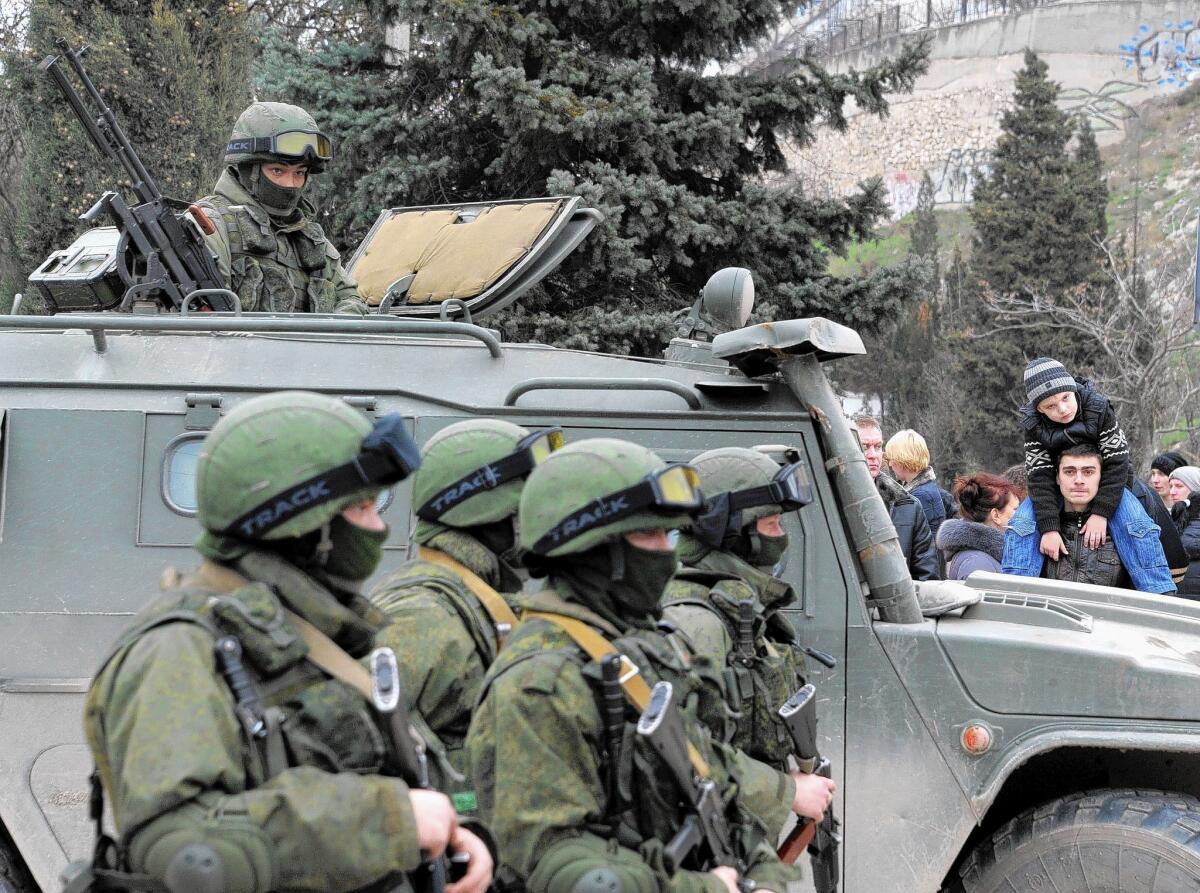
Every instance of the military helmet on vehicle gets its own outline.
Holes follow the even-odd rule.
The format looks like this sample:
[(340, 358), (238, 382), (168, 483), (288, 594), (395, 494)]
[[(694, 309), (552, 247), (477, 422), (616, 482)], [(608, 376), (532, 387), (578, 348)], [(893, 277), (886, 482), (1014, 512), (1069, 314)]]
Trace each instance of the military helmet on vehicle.
[(520, 547), (535, 556), (550, 557), (579, 553), (637, 530), (684, 527), (703, 502), (697, 474), (690, 465), (668, 464), (647, 448), (618, 439), (598, 438), (574, 442), (553, 453), (531, 473), (520, 498), (519, 515)]
[(562, 445), (562, 431), (557, 428), (533, 432), (507, 421), (495, 419), (470, 419), (447, 426), (432, 436), (422, 449), (422, 464), (413, 481), (413, 502), (417, 516), (423, 520), (455, 527), (468, 527), (496, 522), (516, 514), (524, 481), (531, 471)]
[(284, 391), (247, 400), (221, 419), (206, 438), (197, 462), (196, 485), (198, 520), (208, 531), (247, 540), (275, 540), (300, 536), (326, 525), (346, 507), (378, 495), (382, 489), (403, 479), (419, 465), (418, 451), (398, 413), (383, 416), (374, 423), (340, 399), (308, 392)]
[(276, 102), (255, 102), (241, 113), (234, 125), (225, 155), (225, 163), (232, 165), (250, 162), (306, 163), (311, 173), (320, 173), (332, 158), (332, 142), (319, 128), (314, 118), (305, 110), (297, 106)]

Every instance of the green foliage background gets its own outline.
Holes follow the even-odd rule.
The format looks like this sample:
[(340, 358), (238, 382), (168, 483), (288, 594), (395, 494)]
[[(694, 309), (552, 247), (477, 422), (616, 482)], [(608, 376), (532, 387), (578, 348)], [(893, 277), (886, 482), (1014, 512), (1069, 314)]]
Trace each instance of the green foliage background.
[(164, 194), (191, 200), (208, 192), (221, 166), (221, 158), (232, 121), (251, 98), (250, 66), (255, 52), (250, 15), (239, 0), (109, 0), (71, 4), (62, 0), (34, 0), (30, 13), (28, 49), (5, 59), (5, 73), (26, 138), (27, 153), (19, 193), (18, 242), (24, 269), (33, 271), (53, 249), (66, 247), (83, 228), (77, 220), (106, 189), (131, 186), (122, 169), (100, 157), (49, 77), (37, 69), (37, 63), (56, 50), (53, 39), (63, 37), (74, 47), (91, 46), (84, 64)]
[(852, 198), (831, 200), (811, 196), (785, 174), (784, 141), (805, 145), (820, 126), (843, 127), (847, 99), (876, 114), (886, 114), (885, 92), (908, 89), (925, 64), (925, 46), (910, 46), (896, 59), (863, 73), (834, 76), (807, 62), (782, 76), (729, 75), (714, 69), (767, 32), (791, 6), (771, 0), (560, 4), (535, 0), (370, 0), (365, 10), (380, 35), (387, 22), (411, 22), (411, 53), (390, 65), (380, 38), (373, 43), (268, 41), (257, 75), (263, 94), (287, 97), (309, 107), (340, 144), (339, 156), (322, 186), (327, 229), (351, 249), (383, 207), (559, 194), (579, 194), (606, 219), (561, 270), (501, 321), (509, 335), (580, 347), (655, 355), (671, 336), (670, 313), (690, 304), (708, 276), (722, 266), (748, 266), (756, 277), (762, 319), (820, 314), (866, 329), (901, 308), (920, 280), (909, 266), (849, 280), (828, 276), (828, 257), (868, 234), (887, 211), (882, 185), (870, 181)]

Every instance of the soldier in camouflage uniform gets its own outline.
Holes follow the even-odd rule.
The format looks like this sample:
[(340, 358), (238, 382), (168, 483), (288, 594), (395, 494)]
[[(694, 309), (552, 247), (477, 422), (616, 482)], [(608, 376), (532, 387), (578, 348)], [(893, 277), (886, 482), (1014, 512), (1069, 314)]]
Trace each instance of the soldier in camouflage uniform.
[(229, 286), (239, 296), (245, 311), (368, 313), (354, 281), (342, 267), (339, 254), (315, 220), (316, 210), (303, 196), (309, 176), (321, 173), (332, 158), (332, 145), (309, 114), (299, 107), (277, 102), (256, 102), (244, 111), (235, 124), (224, 157), (227, 166), (219, 178), (213, 194), (198, 202), (215, 231), (205, 237)]
[[(665, 591), (662, 604), (665, 619), (674, 625), (696, 651), (724, 669), (732, 707), (738, 715), (731, 742), (751, 757), (786, 773), (793, 744), (776, 711), (803, 683), (803, 659), (796, 645), (796, 632), (780, 610), (795, 601), (793, 589), (771, 572), (787, 551), (787, 536), (781, 525), (781, 512), (795, 510), (811, 499), (802, 466), (796, 463), (779, 464), (758, 450), (732, 447), (709, 451), (693, 459), (707, 503), (705, 511), (679, 539), (676, 549), (683, 565)], [(794, 787), (793, 808), (797, 815), (819, 820), (836, 786), (828, 779), (816, 775), (789, 772)]]
[(420, 546), (418, 555), (373, 588), (369, 598), (393, 620), (384, 637), (397, 653), (405, 687), (461, 778), (454, 800), (460, 814), (475, 810), (475, 798), (468, 780), (464, 741), (485, 673), (517, 621), (508, 600), (520, 591), (523, 580), (515, 566), (517, 505), (527, 474), (563, 442), (560, 429), (534, 433), (501, 419), (473, 419), (452, 424), (433, 435), (423, 449), (421, 466), (413, 478), (413, 502), (418, 520), (414, 538)]
[[(696, 717), (723, 705), (719, 676), (699, 676), (687, 650), (658, 632), (659, 599), (677, 564), (666, 531), (686, 523), (701, 503), (691, 468), (668, 465), (647, 449), (619, 440), (593, 438), (563, 447), (530, 473), (519, 506), (519, 541), (534, 575), (549, 577), (544, 591), (522, 599), (523, 621), (489, 671), (467, 741), (482, 817), (495, 820), (503, 874), (524, 883), (532, 893), (737, 893), (737, 880), (752, 879), (760, 889), (783, 893), (799, 876), (797, 870), (780, 862), (741, 800), (741, 760), (733, 750), (719, 743)], [(599, 684), (604, 663), (618, 657), (622, 684), (630, 700), (639, 700), (636, 690), (663, 680), (673, 683), (691, 744), (699, 751), (720, 794), (744, 876), (734, 867), (686, 861), (672, 872), (664, 860), (664, 849), (686, 816), (661, 760), (632, 729), (640, 711)], [(600, 701), (616, 704), (616, 727), (607, 726)]]
[(400, 778), (404, 721), (371, 699), (372, 683), (381, 680), (356, 661), (372, 650), (388, 619), (359, 593), (361, 582), (377, 567), (387, 530), (374, 505), (380, 490), (404, 478), (420, 461), (399, 415), (384, 416), (374, 424), (337, 398), (287, 391), (247, 400), (219, 422), (206, 439), (197, 468), (198, 517), (205, 530), (196, 546), (205, 561), (141, 611), (98, 672), (85, 703), (85, 730), (118, 830), (117, 842), (100, 847), (95, 872), (103, 889), (125, 889), (133, 872), (137, 889), (247, 893), (280, 890), (394, 890), (429, 855), (451, 848), (469, 853), (473, 868), (449, 893), (481, 893), (490, 881), (492, 858), (480, 837), (458, 824), (450, 799), (434, 790), (412, 789)]

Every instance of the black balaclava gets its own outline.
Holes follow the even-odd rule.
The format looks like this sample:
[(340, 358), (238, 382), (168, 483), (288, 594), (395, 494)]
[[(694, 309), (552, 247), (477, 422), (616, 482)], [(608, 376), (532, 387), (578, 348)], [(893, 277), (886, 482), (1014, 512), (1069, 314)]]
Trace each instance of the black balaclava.
[(497, 521), (463, 528), (463, 531), (476, 539), (499, 558), (502, 562), (513, 563), (515, 559), (517, 536), (515, 524), (516, 515)]
[(552, 577), (560, 579), (569, 586), (575, 599), (618, 627), (654, 628), (662, 613), (660, 603), (663, 591), (678, 567), (674, 550), (648, 550), (633, 546), (622, 538), (601, 544), (581, 553), (546, 560), (545, 564)]
[(379, 531), (367, 530), (351, 523), (338, 514), (325, 526), (302, 536), (276, 541), (264, 541), (261, 545), (267, 546), (320, 582), (340, 592), (356, 593), (359, 584), (367, 579), (377, 568), (382, 558), (382, 547), (390, 532), (389, 527)]
[(263, 162), (240, 163), (237, 167), (239, 181), (247, 190), (268, 212), (270, 216), (286, 220), (294, 217), (302, 199), (307, 185), (298, 188), (281, 186), (271, 181), (262, 169)]
[(757, 531), (756, 524), (752, 523), (744, 527), (735, 534), (727, 537), (722, 545), (723, 550), (730, 552), (752, 565), (768, 570), (776, 566), (786, 553), (788, 546), (788, 537), (786, 533), (778, 536), (768, 536)]

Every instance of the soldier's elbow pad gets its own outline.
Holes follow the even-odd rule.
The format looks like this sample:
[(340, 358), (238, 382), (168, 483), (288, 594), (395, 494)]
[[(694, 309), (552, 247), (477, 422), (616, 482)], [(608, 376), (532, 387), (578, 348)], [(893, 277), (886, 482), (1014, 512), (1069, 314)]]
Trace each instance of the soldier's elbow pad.
[(533, 893), (659, 893), (660, 886), (657, 876), (648, 864), (636, 853), (594, 835), (586, 834), (579, 837), (558, 842), (551, 847), (537, 864), (528, 881), (528, 889)]
[(180, 893), (185, 890), (210, 893), (266, 893), (275, 887), (274, 861), (270, 840), (260, 827), (237, 816), (217, 815), (196, 804), (181, 807), (153, 821), (138, 832), (130, 843), (130, 859), (134, 869), (163, 880), (172, 893)]

